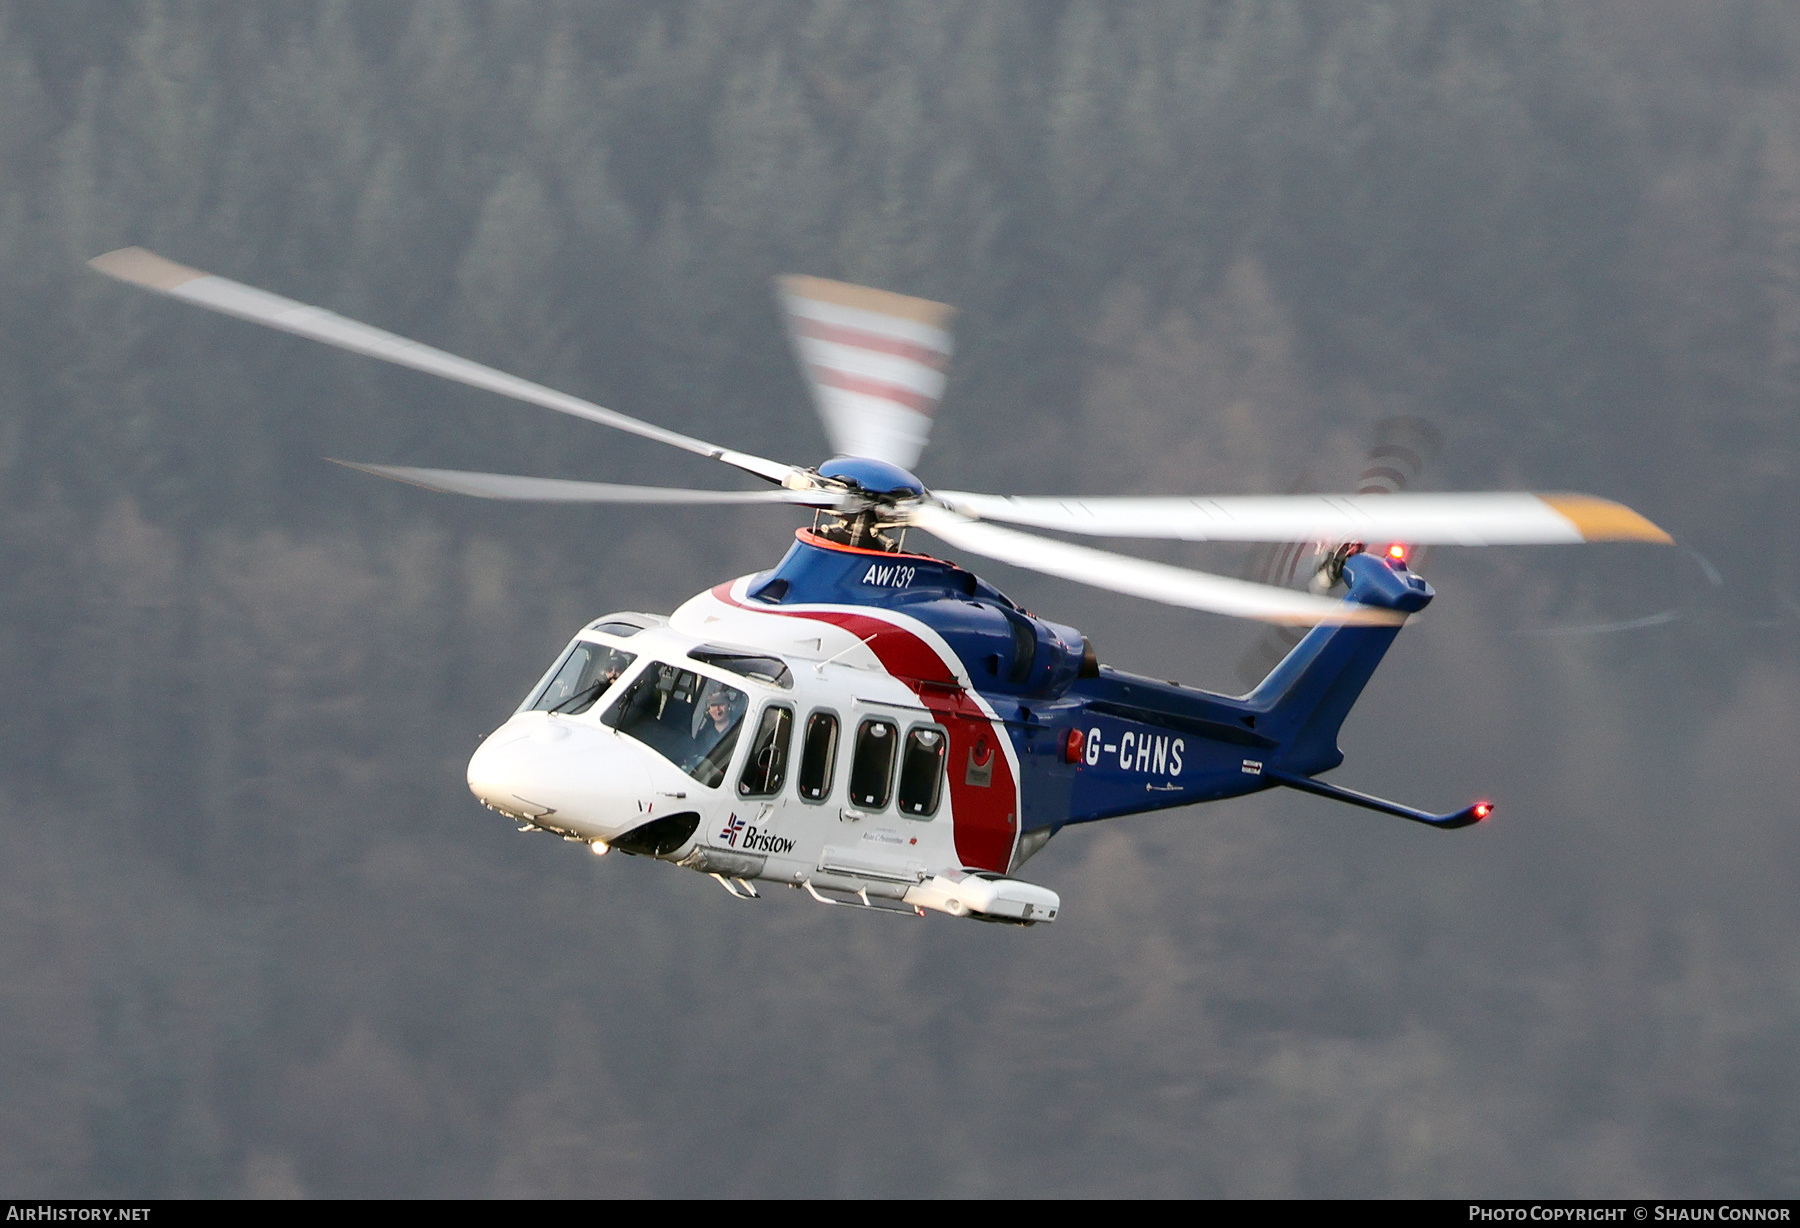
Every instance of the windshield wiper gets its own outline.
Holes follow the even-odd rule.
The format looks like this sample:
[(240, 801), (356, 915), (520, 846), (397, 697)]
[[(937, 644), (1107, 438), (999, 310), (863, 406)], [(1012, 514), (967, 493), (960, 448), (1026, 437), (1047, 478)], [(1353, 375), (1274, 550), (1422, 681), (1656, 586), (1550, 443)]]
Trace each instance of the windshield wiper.
[(609, 687), (612, 680), (603, 678), (597, 680), (560, 703), (547, 710), (554, 714), (573, 714), (576, 705), (580, 705), (582, 709), (592, 704)]

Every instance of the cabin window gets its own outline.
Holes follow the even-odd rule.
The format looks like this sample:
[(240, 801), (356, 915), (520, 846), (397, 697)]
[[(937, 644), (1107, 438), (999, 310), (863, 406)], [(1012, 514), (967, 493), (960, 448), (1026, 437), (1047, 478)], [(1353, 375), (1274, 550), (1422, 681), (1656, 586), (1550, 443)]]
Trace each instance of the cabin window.
[(935, 814), (939, 806), (946, 756), (947, 736), (941, 728), (921, 725), (908, 732), (901, 762), (897, 801), (900, 813), (909, 817), (928, 818)]
[(527, 705), (527, 709), (574, 715), (589, 711), (635, 659), (634, 655), (593, 642), (579, 641), (572, 645), (546, 682)]
[(707, 787), (716, 788), (723, 781), (747, 708), (747, 698), (741, 690), (672, 665), (656, 662), (648, 666), (604, 716), (601, 722), (647, 745)]
[(785, 782), (793, 717), (791, 709), (780, 705), (769, 705), (762, 713), (738, 787), (739, 795), (745, 797), (763, 797), (775, 795)]
[(802, 757), (797, 784), (798, 792), (803, 799), (810, 801), (822, 801), (829, 795), (833, 782), (836, 748), (839, 732), (839, 721), (834, 713), (819, 711), (809, 716), (803, 740)]
[(869, 719), (862, 722), (857, 735), (850, 781), (850, 802), (856, 807), (872, 810), (884, 809), (890, 800), (898, 740), (896, 725), (888, 721), (879, 719)]

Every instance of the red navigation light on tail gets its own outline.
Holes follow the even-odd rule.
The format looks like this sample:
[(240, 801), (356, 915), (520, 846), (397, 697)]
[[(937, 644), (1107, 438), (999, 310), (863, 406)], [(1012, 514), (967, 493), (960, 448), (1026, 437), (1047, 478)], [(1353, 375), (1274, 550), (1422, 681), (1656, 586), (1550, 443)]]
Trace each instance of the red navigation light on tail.
[(1492, 804), (1485, 801), (1476, 803), (1473, 809), (1474, 817), (1478, 820), (1484, 820), (1491, 815), (1493, 808)]

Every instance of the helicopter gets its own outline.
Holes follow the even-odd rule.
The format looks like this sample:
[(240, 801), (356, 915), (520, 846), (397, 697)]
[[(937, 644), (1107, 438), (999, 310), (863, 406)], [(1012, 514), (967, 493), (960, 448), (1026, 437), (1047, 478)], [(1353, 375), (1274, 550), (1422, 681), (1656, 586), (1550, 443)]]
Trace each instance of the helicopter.
[[(466, 781), (477, 800), (530, 832), (553, 832), (592, 849), (660, 860), (711, 876), (736, 898), (761, 898), (760, 885), (785, 885), (826, 904), (923, 917), (929, 912), (1023, 927), (1056, 920), (1058, 893), (1018, 876), (1024, 864), (1064, 827), (1287, 787), (1446, 831), (1482, 823), (1495, 809), (1488, 800), (1434, 814), (1318, 779), (1342, 763), (1338, 730), (1403, 625), (1435, 596), (1407, 560), (1421, 546), (1632, 541), (1671, 544), (1669, 535), (1631, 508), (1592, 495), (1513, 492), (1181, 497), (1024, 497), (929, 489), (911, 471), (926, 444), (953, 350), (948, 305), (808, 275), (776, 279), (788, 333), (837, 456), (811, 468), (726, 448), (472, 362), (331, 312), (176, 263), (142, 248), (120, 248), (88, 262), (106, 276), (198, 306), (587, 420), (716, 460), (768, 483), (762, 490), (693, 490), (348, 462), (355, 469), (436, 491), (494, 499), (573, 504), (784, 504), (813, 513), (775, 567), (712, 586), (667, 615), (617, 611), (589, 622), (469, 761)], [(965, 566), (905, 546), (916, 529), (963, 553), (1140, 598), (1304, 631), (1258, 683), (1234, 697), (1102, 666), (1081, 631), (1031, 614)], [(1024, 529), (1094, 537), (1303, 544), (1319, 562), (1303, 589), (1231, 578), (1086, 546)]]

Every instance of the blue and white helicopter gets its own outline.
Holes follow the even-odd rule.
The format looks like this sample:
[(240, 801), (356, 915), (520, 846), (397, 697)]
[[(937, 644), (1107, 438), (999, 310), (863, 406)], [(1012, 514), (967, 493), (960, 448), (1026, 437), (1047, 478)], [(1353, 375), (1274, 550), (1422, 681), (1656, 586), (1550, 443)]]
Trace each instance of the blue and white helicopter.
[[(909, 471), (924, 447), (952, 349), (947, 305), (809, 276), (779, 279), (790, 334), (839, 457), (812, 469), (718, 447), (340, 316), (127, 247), (89, 262), (99, 273), (210, 309), (629, 432), (718, 460), (773, 484), (757, 491), (686, 490), (367, 464), (353, 467), (437, 491), (534, 502), (653, 504), (791, 504), (814, 513), (775, 568), (714, 586), (667, 616), (620, 612), (590, 622), (468, 765), (468, 786), (483, 804), (533, 830), (709, 873), (736, 897), (757, 898), (759, 883), (786, 883), (825, 903), (1029, 925), (1057, 918), (1057, 893), (1016, 876), (1028, 859), (1065, 826), (1288, 787), (1447, 830), (1481, 822), (1493, 808), (1483, 801), (1446, 815), (1429, 813), (1317, 780), (1342, 762), (1337, 731), (1401, 627), (1434, 593), (1406, 562), (1412, 546), (1671, 540), (1629, 507), (1589, 496), (1487, 493), (1141, 498), (1008, 497), (928, 489)], [(1080, 631), (1031, 615), (964, 566), (903, 548), (910, 527), (970, 554), (1167, 604), (1312, 628), (1248, 694), (1231, 697), (1103, 667)], [(1311, 544), (1315, 574), (1307, 591), (1226, 578), (1027, 533), (1006, 525), (1105, 537)]]

